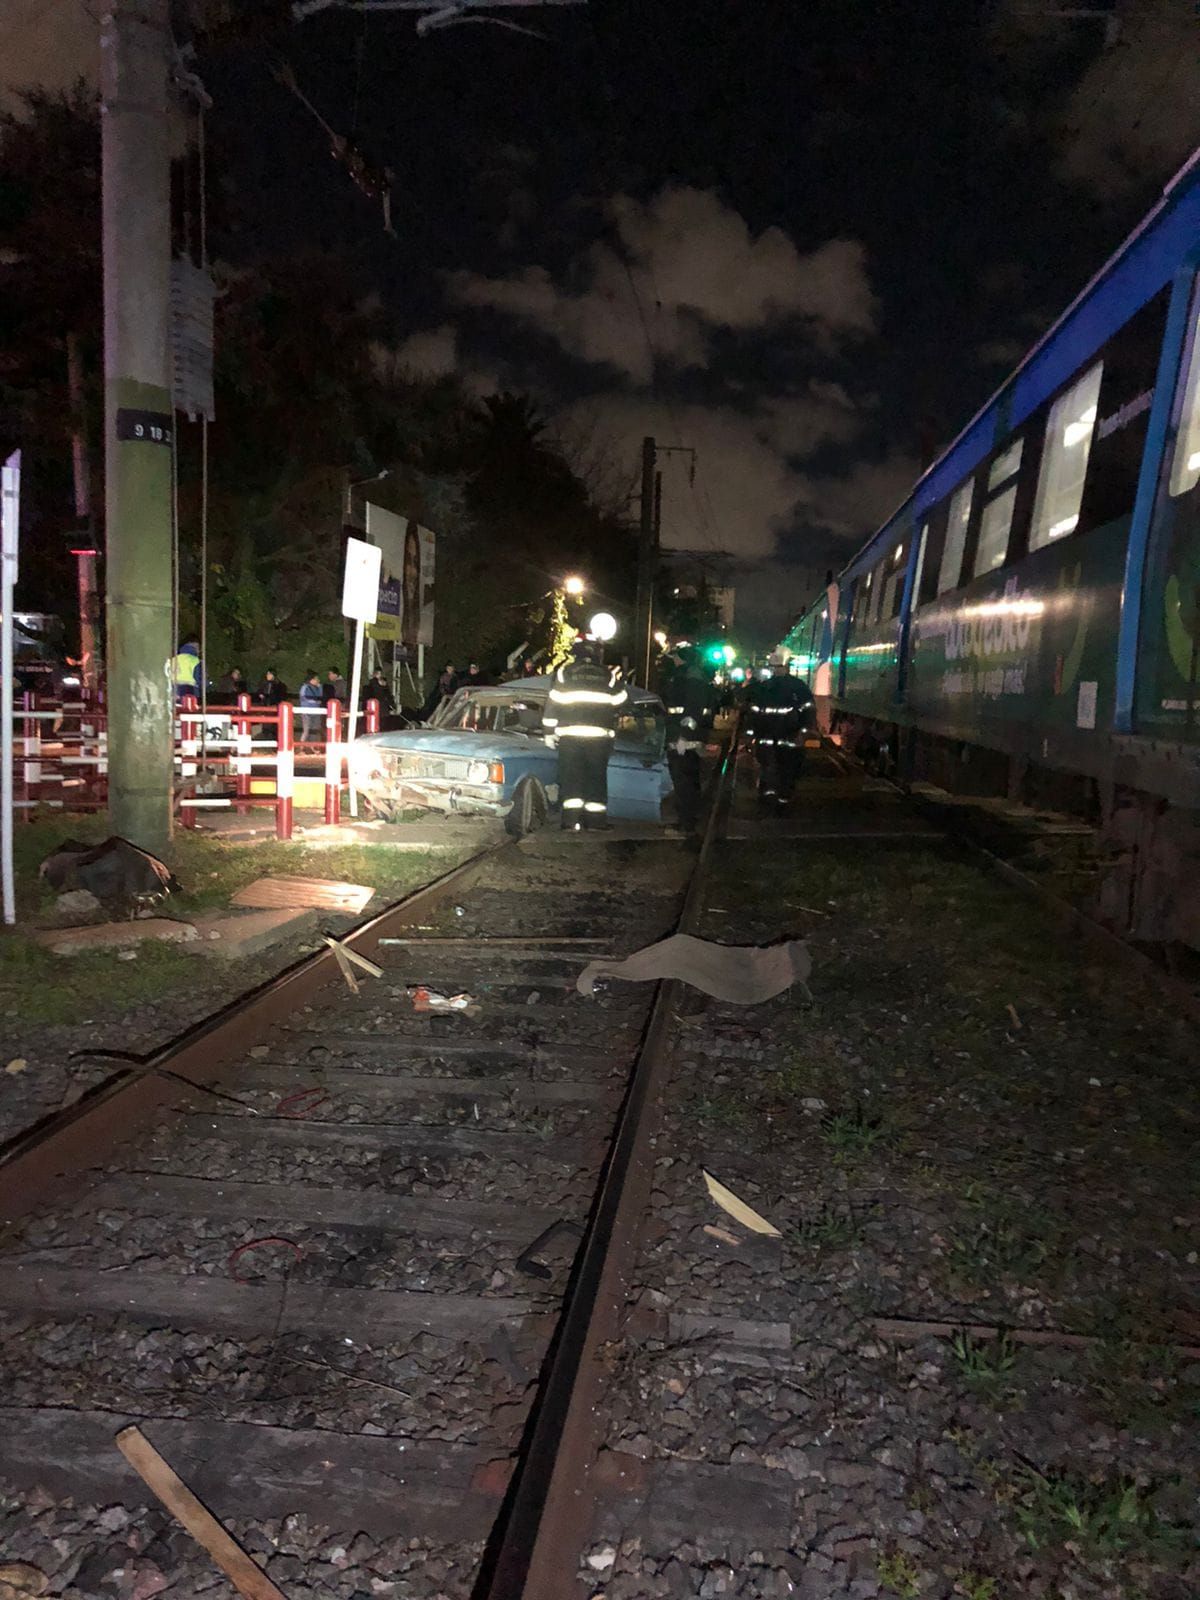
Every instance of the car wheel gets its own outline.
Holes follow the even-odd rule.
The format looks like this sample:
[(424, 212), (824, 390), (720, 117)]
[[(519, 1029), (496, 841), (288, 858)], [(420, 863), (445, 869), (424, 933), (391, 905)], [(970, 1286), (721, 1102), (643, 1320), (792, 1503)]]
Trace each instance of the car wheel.
[(505, 819), (505, 827), (510, 836), (517, 838), (525, 837), (544, 824), (548, 810), (546, 796), (540, 784), (534, 778), (526, 777), (518, 783), (511, 808)]

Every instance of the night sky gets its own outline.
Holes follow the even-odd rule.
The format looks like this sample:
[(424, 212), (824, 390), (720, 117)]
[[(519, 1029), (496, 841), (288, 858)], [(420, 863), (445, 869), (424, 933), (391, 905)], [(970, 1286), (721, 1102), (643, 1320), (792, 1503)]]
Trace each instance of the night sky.
[[(665, 542), (736, 555), (740, 635), (776, 638), (828, 564), (842, 559), (900, 502), (922, 463), (946, 443), (1141, 216), (1200, 137), (1196, 12), (1191, 0), (1095, 5), (1100, 17), (1067, 19), (1035, 0), (857, 3), (853, 0), (592, 0), (587, 7), (509, 13), (544, 38), (474, 24), (416, 37), (411, 16), (330, 11), (264, 39), (201, 54), (200, 71), (214, 99), (208, 131), (224, 186), (215, 253), (233, 262), (314, 246), (339, 252), (391, 316), (393, 356), (422, 371), (455, 371), (471, 389), (528, 388), (615, 494), (632, 484), (642, 433), (699, 450), (694, 485), (678, 457), (666, 468)], [(97, 0), (6, 0), (0, 55), (5, 82), (62, 81), (94, 67)], [(270, 72), (282, 60), (328, 123), (394, 170), (394, 237), (335, 160), (318, 122)]]

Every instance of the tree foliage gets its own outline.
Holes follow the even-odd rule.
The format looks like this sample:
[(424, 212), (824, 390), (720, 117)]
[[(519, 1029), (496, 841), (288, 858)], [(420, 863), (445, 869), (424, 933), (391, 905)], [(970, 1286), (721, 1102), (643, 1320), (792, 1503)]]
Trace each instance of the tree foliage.
[[(504, 393), (478, 402), (450, 378), (429, 383), (405, 371), (391, 352), (402, 334), (341, 257), (317, 254), (217, 266), (216, 419), (209, 432), (206, 541), (201, 543), (200, 427), (180, 421), (179, 452), (180, 627), (198, 628), (202, 573), (207, 578), (208, 666), (216, 674), (235, 662), (253, 676), (272, 663), (285, 675), (345, 657), (339, 599), (346, 486), (387, 468), (369, 498), (433, 529), (438, 535), (435, 651), (440, 658), (479, 659), (494, 670), (524, 636), (530, 612), (575, 569), (610, 610), (628, 600), (633, 549), (626, 529), (598, 506), (529, 396)], [(99, 438), (101, 296), (98, 135), (95, 102), (81, 88), (68, 96), (30, 95), (24, 116), (0, 118), (0, 243), (4, 264), (2, 397), (4, 431), (36, 458), (39, 516), (65, 527), (71, 516), (64, 331), (77, 331), (86, 359)], [(24, 603), (71, 613), (70, 597), (30, 571)], [(98, 459), (96, 507), (103, 507)]]

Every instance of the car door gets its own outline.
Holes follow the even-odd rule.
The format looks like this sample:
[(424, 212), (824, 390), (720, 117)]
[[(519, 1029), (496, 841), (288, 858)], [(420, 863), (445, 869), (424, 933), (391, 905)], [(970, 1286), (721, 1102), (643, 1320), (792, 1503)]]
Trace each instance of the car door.
[(628, 706), (619, 721), (608, 770), (609, 815), (630, 820), (659, 822), (662, 802), (672, 790), (665, 755), (665, 713), (660, 701), (639, 699)]

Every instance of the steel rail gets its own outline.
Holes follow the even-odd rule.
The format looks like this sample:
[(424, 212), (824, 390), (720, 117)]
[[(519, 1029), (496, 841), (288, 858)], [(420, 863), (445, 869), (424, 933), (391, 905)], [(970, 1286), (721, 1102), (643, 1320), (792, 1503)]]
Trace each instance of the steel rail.
[[(342, 980), (335, 952), (327, 946), (233, 1001), (128, 1069), (113, 1076), (71, 1106), (42, 1119), (0, 1147), (0, 1225), (12, 1224), (86, 1174), (120, 1144), (145, 1127), (161, 1109), (178, 1098), (182, 1080), (203, 1089), (221, 1080), (227, 1068), (285, 1018), (312, 999), (328, 983)], [(340, 941), (347, 948), (371, 957), (382, 937), (412, 921), (451, 891), (471, 881), (486, 864), (517, 843), (507, 839), (478, 852), (375, 915)]]
[[(643, 1215), (651, 1192), (655, 1154), (653, 1146), (671, 1054), (672, 1034), (686, 985), (670, 978), (659, 983), (573, 1272), (555, 1340), (547, 1359), (518, 1468), (473, 1593), (477, 1600), (561, 1600), (575, 1588), (578, 1562), (589, 1535), (594, 1504), (592, 1485), (603, 1429), (601, 1404), (607, 1377), (602, 1350), (618, 1338)], [(699, 924), (709, 865), (727, 806), (737, 747), (736, 726), (716, 777), (705, 830), (676, 931), (693, 933)]]

